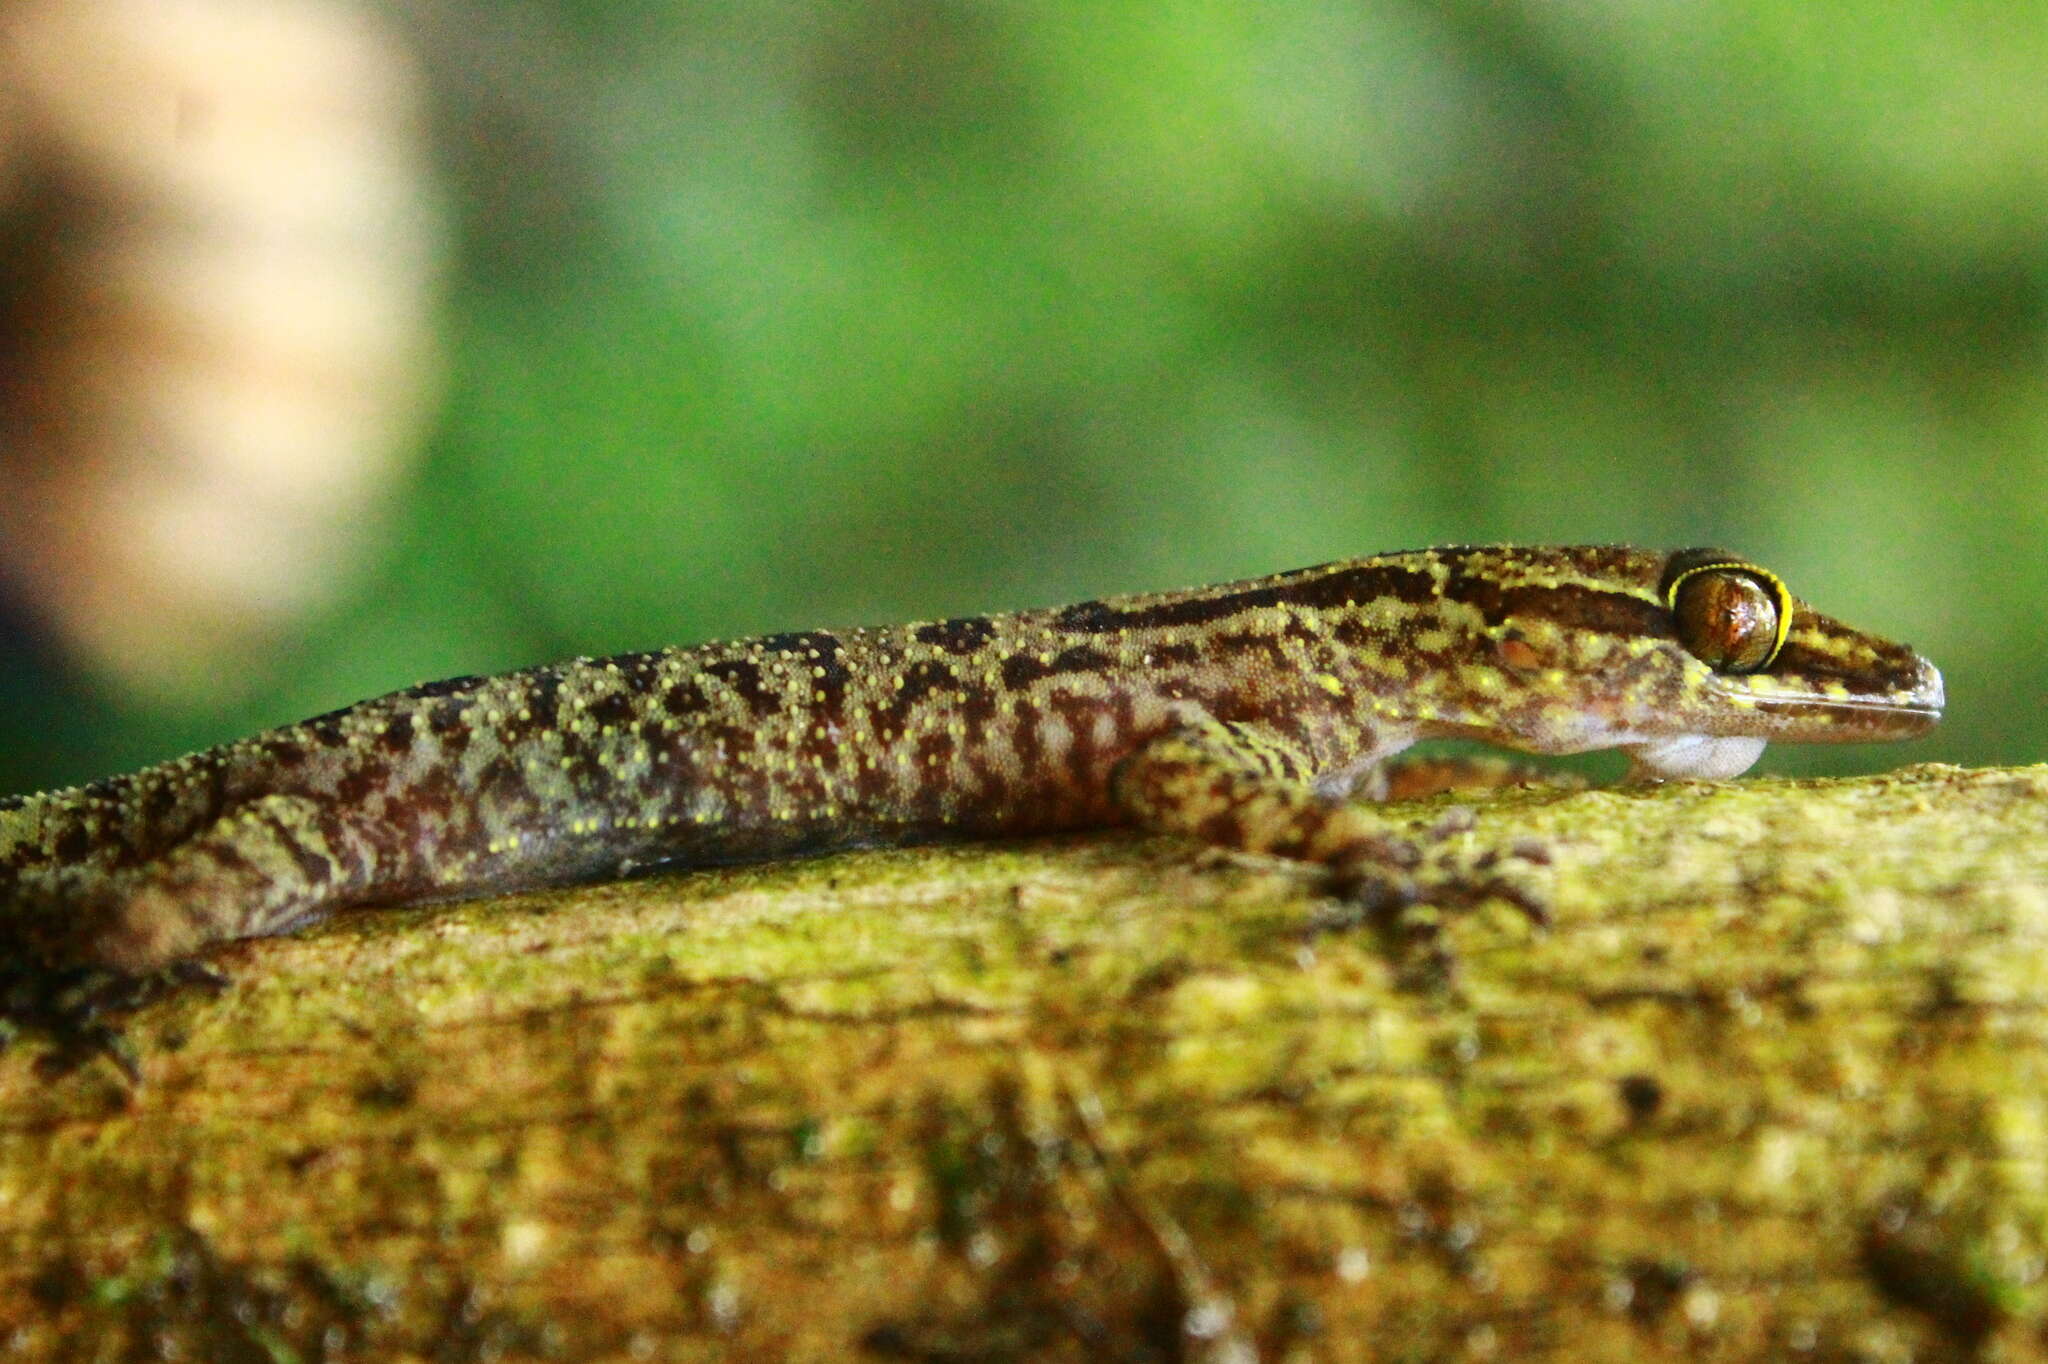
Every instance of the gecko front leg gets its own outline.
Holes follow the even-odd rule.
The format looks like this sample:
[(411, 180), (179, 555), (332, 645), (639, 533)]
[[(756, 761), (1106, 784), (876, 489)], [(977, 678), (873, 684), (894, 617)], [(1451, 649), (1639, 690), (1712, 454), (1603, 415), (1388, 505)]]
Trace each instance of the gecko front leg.
[(1544, 906), (1519, 865), (1542, 862), (1541, 850), (1524, 845), (1466, 855), (1447, 840), (1471, 828), (1470, 812), (1455, 812), (1418, 838), (1393, 832), (1387, 821), (1359, 803), (1322, 794), (1315, 785), (1316, 765), (1298, 746), (1256, 725), (1210, 721), (1180, 728), (1150, 741), (1120, 762), (1111, 780), (1114, 799), (1132, 822), (1151, 831), (1183, 835), (1216, 846), (1295, 859), (1327, 867), (1331, 892), (1376, 914), (1423, 901), (1458, 906), (1497, 896), (1512, 902), (1539, 923), (1545, 920)]

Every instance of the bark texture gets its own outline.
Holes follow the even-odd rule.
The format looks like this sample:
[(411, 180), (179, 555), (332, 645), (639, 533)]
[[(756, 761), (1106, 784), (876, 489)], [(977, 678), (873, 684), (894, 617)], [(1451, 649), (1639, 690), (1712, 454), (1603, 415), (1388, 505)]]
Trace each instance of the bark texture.
[(154, 1004), (130, 1023), (142, 1083), (101, 1062), (49, 1080), (23, 1045), (0, 1061), (0, 1357), (82, 1359), (1577, 1359), (2048, 1360), (2048, 767), (1976, 771), (1924, 766), (1868, 780), (1511, 793), (1480, 805), (1477, 838), (1541, 837), (1555, 848), (1554, 925), (1541, 931), (1504, 906), (1391, 928), (1345, 922), (1295, 869), (1125, 838), (880, 853), (358, 917), (297, 939), (239, 945), (212, 960), (235, 984)]

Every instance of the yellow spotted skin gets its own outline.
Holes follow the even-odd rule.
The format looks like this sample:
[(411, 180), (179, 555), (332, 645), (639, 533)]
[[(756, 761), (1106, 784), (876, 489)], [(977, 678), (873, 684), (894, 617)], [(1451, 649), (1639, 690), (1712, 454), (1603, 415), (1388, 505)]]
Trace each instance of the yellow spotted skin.
[(1380, 763), (1421, 737), (1466, 736), (1533, 753), (1627, 748), (1643, 776), (1729, 775), (1771, 738), (1811, 741), (1906, 737), (1932, 725), (1941, 706), (1940, 676), (1910, 648), (1845, 627), (1785, 595), (1770, 665), (1742, 675), (1714, 671), (1693, 654), (1673, 613), (1673, 583), (1743, 562), (1720, 552), (1588, 547), (1454, 547), (1376, 556), (1202, 589), (896, 627), (807, 632), (567, 663), (413, 688), (121, 777), (0, 803), (0, 923), (28, 952), (131, 969), (154, 967), (217, 940), (282, 932), (339, 908), (465, 896), (682, 866), (774, 858), (855, 846), (1133, 825), (1326, 865), (1340, 888), (1397, 885), (1415, 859), (1354, 798), (1380, 792)]

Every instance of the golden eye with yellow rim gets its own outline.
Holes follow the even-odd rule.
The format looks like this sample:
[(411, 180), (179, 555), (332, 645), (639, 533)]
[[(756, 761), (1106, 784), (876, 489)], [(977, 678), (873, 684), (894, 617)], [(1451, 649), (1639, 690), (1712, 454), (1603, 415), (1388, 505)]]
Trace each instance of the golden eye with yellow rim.
[(1776, 576), (1748, 563), (1726, 559), (1690, 564), (1669, 576), (1664, 590), (1680, 644), (1716, 672), (1752, 673), (1768, 666), (1781, 649), (1790, 627), (1792, 604), (1788, 590)]

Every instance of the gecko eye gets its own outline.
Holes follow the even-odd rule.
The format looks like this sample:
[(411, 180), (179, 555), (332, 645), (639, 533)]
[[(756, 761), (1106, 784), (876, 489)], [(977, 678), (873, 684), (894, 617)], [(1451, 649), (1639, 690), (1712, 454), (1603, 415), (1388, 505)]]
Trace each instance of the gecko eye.
[(1699, 566), (1674, 578), (1667, 591), (1681, 645), (1717, 672), (1750, 673), (1767, 666), (1780, 650), (1789, 627), (1789, 600), (1781, 582), (1748, 566), (1726, 562)]

